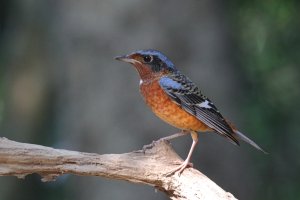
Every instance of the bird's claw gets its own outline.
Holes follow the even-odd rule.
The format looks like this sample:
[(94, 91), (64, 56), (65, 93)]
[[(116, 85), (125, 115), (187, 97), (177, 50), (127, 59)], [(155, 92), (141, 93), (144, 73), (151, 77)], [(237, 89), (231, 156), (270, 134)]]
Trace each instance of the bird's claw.
[[(175, 173), (179, 176), (180, 176), (182, 172), (183, 172), (185, 168), (192, 167), (193, 169), (193, 163), (192, 163), (185, 161), (183, 162), (177, 167), (166, 174), (166, 176), (170, 176), (174, 174)], [(176, 163), (178, 163), (177, 161)]]
[(144, 145), (142, 149), (143, 154), (144, 153), (147, 152), (145, 151), (154, 147), (156, 143), (160, 142), (162, 140), (158, 139), (160, 140), (154, 141), (153, 140), (151, 144)]
[(154, 141), (150, 144), (144, 145), (142, 149), (142, 152), (145, 153), (147, 149), (149, 149), (153, 148), (154, 144), (155, 146), (155, 141)]
[(166, 138), (160, 138), (160, 139), (152, 141), (152, 143), (150, 144), (144, 145), (142, 149), (142, 152), (145, 153), (147, 149), (150, 149), (154, 147), (155, 145), (156, 144), (160, 142), (168, 142), (169, 144), (169, 140)]

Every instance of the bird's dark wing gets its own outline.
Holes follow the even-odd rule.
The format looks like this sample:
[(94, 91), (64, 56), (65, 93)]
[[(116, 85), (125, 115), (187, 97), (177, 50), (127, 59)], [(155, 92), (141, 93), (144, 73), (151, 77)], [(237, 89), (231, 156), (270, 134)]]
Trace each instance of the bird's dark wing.
[(159, 82), (160, 85), (163, 89), (174, 102), (179, 105), (185, 110), (197, 118), (219, 134), (231, 139), (235, 144), (239, 145), (239, 143), (233, 135), (234, 133), (232, 129), (222, 116), (214, 105), (208, 98), (201, 94), (201, 93), (197, 86), (189, 79), (185, 76), (179, 72), (162, 77)]

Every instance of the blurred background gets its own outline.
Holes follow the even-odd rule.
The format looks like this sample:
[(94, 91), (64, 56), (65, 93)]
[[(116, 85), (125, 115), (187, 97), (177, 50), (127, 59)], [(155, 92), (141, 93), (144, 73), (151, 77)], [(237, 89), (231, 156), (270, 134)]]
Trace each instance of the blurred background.
[[(299, 0), (243, 1), (234, 0), (224, 1), (213, 0), (185, 1), (91, 0), (81, 1), (59, 0), (29, 1), (1, 0), (0, 8), (0, 136), (22, 142), (33, 143), (71, 150), (101, 153), (122, 153), (136, 150), (159, 138), (179, 131), (158, 119), (145, 105), (138, 91), (139, 78), (132, 66), (113, 60), (114, 56), (125, 54), (135, 50), (152, 48), (160, 50), (168, 56), (183, 73), (190, 77), (217, 106), (225, 116), (237, 125), (239, 129), (268, 151), (270, 155), (265, 155), (244, 143), (238, 148), (216, 134), (200, 134), (200, 141), (192, 160), (195, 166), (223, 188), (232, 193), (239, 199), (300, 199), (300, 134), (299, 130), (300, 108), (300, 23)], [(125, 182), (93, 177), (81, 177), (66, 175), (51, 183), (41, 183), (39, 175), (31, 175), (22, 180), (12, 177), (0, 177), (0, 199), (6, 200), (61, 199), (67, 200), (126, 199), (161, 199), (168, 199), (165, 195), (148, 186), (130, 184)], [(192, 141), (188, 136), (172, 141), (174, 148), (185, 159)]]

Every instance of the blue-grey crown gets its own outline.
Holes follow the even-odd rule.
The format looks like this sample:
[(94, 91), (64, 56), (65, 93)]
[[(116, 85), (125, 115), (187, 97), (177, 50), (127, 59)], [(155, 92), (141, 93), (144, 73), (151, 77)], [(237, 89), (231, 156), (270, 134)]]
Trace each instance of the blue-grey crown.
[(164, 54), (157, 50), (149, 49), (147, 50), (139, 50), (134, 53), (137, 53), (143, 55), (148, 55), (157, 56), (160, 60), (166, 64), (168, 68), (175, 69), (176, 69), (175, 66)]

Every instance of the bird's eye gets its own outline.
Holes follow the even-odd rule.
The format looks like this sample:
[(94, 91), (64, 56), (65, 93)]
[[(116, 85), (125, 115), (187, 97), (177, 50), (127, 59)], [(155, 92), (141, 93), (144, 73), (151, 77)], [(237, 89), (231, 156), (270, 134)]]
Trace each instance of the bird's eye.
[(150, 63), (153, 59), (153, 57), (148, 55), (147, 55), (143, 57), (144, 62), (146, 63)]

